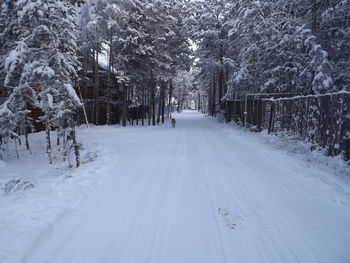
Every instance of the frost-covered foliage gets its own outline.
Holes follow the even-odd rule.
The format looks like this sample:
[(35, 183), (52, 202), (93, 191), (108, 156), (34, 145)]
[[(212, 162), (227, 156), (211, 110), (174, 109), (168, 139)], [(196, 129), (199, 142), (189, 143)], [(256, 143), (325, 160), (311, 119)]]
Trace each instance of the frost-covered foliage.
[(193, 76), (192, 72), (184, 71), (179, 71), (175, 77), (174, 80), (174, 84), (175, 88), (173, 92), (174, 96), (178, 103), (178, 111), (182, 110), (184, 106), (185, 101), (189, 98), (193, 97), (194, 90), (193, 83), (194, 83)]
[(18, 135), (14, 132), (16, 128), (16, 122), (15, 109), (12, 108), (10, 102), (12, 99), (12, 95), (11, 98), (2, 105), (1, 104), (0, 113), (0, 139), (3, 140), (8, 137), (18, 137)]
[(229, 33), (230, 49), (231, 56), (237, 55), (236, 63), (238, 67), (233, 73), (230, 79), (232, 91), (238, 90), (253, 92), (277, 92), (309, 94), (313, 92), (318, 93), (329, 91), (333, 88), (329, 62), (328, 55), (319, 44), (316, 37), (307, 27), (304, 21), (293, 14), (293, 9), (297, 7), (284, 6), (284, 1), (258, 1), (250, 2), (238, 1), (232, 9), (226, 24)]
[(258, 93), (263, 92), (276, 93), (319, 94), (350, 89), (349, 82), (349, 43), (350, 21), (349, 12), (350, 4), (348, 0), (313, 1), (301, 0), (294, 1), (280, 0), (269, 1), (265, 0), (251, 1), (241, 0), (237, 1), (194, 1), (195, 19), (195, 31), (194, 38), (198, 46), (197, 54), (199, 71), (198, 78), (201, 87), (205, 87), (207, 91), (206, 97), (210, 100), (208, 104), (211, 113), (215, 112), (222, 99), (231, 99), (245, 93)]
[[(74, 119), (75, 111), (80, 105), (80, 101), (73, 88), (73, 83), (77, 76), (78, 61), (76, 55), (76, 45), (74, 17), (75, 13), (73, 6), (65, 1), (43, 0), (25, 0), (16, 2), (10, 1), (4, 1), (5, 8), (1, 16), (5, 22), (5, 28), (2, 34), (10, 34), (15, 29), (15, 36), (6, 43), (7, 49), (3, 56), (4, 62), (2, 69), (4, 76), (4, 85), (12, 87), (13, 91), (5, 104), (1, 106), (2, 112), (11, 112), (14, 116), (15, 128), (12, 132), (16, 131), (26, 135), (31, 129), (30, 121), (27, 116), (30, 108), (37, 107), (43, 112), (42, 119), (46, 125), (47, 143), (47, 151), (51, 160), (50, 129), (55, 128), (61, 130), (65, 142), (68, 138), (66, 130), (70, 128), (69, 135), (73, 136), (75, 123)], [(4, 13), (11, 8), (10, 15)], [(6, 133), (10, 134), (10, 130)]]
[[(94, 75), (93, 122), (98, 124), (98, 114), (101, 103), (105, 104), (107, 109), (106, 120), (109, 125), (111, 104), (118, 106), (121, 111), (122, 124), (126, 126), (128, 115), (127, 108), (143, 107), (152, 109), (148, 116), (152, 118), (152, 123), (155, 124), (156, 114), (164, 120), (164, 113), (165, 102), (171, 94), (170, 84), (171, 80), (176, 74), (177, 70), (189, 69), (190, 64), (189, 31), (186, 22), (186, 1), (159, 0), (155, 1), (137, 0), (108, 0), (100, 1), (90, 0), (80, 7), (78, 19), (78, 37), (81, 44), (80, 53), (84, 60), (94, 65)], [(102, 98), (98, 96), (101, 73), (97, 70), (97, 66), (103, 63), (106, 65), (108, 77), (107, 90)], [(115, 100), (113, 96), (121, 90), (125, 93), (121, 101)], [(117, 78), (118, 85), (112, 84), (113, 77)], [(101, 61), (101, 53), (105, 54), (105, 61)]]
[(225, 70), (232, 61), (227, 58), (226, 53), (228, 49), (227, 45), (226, 30), (224, 26), (226, 19), (227, 12), (229, 11), (232, 4), (230, 1), (212, 1), (206, 0), (204, 1), (193, 2), (193, 8), (195, 11), (193, 12), (192, 23), (194, 24), (192, 37), (196, 44), (195, 49), (195, 53), (197, 58), (196, 65), (199, 69), (197, 71), (197, 77), (198, 85), (202, 91), (205, 90), (207, 94), (206, 97), (209, 101), (207, 105), (207, 109), (213, 116), (221, 103), (221, 99), (227, 91)]
[(350, 90), (350, 0), (332, 0), (327, 4), (321, 5), (319, 9), (319, 30), (318, 34), (322, 47), (326, 49), (329, 55), (329, 59), (332, 66), (332, 72), (336, 89), (341, 90)]

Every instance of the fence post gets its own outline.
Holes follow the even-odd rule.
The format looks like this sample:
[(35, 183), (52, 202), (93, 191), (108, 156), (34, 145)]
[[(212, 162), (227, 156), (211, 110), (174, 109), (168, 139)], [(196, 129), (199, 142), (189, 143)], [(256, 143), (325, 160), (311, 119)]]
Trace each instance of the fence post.
[(246, 93), (245, 97), (244, 112), (244, 121), (243, 126), (246, 127), (247, 119), (248, 111), (247, 113), (248, 109), (248, 104), (247, 106), (248, 100), (248, 96)]
[(273, 102), (272, 103), (270, 108), (270, 112), (269, 125), (268, 134), (270, 134), (272, 132), (273, 116), (275, 110), (275, 106)]

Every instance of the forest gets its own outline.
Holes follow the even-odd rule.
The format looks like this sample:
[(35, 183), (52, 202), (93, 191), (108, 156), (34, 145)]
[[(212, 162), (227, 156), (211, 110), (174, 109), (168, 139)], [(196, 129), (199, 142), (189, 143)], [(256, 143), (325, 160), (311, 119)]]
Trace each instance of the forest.
[(77, 162), (79, 149), (75, 133), (76, 125), (87, 122), (99, 125), (117, 123), (125, 126), (135, 119), (142, 124), (154, 125), (163, 123), (175, 106), (179, 110), (183, 108), (186, 100), (196, 100), (197, 108), (213, 116), (220, 112), (225, 112), (224, 102), (235, 100), (248, 93), (276, 93), (289, 96), (331, 93), (350, 90), (350, 2), (346, 0), (299, 0), (295, 1), (279, 0), (268, 1), (188, 0), (175, 1), (169, 0), (100, 0), (78, 1), (29, 0), (25, 1), (2, 1), (0, 23), (0, 84), (1, 88), (0, 125), (0, 154), (8, 140), (20, 143), (19, 135), (25, 135), (25, 145), (30, 152), (29, 134), (39, 129), (34, 122), (42, 122), (40, 129), (46, 130), (47, 152), (51, 163), (51, 132), (57, 132), (57, 143), (65, 149), (75, 149)]

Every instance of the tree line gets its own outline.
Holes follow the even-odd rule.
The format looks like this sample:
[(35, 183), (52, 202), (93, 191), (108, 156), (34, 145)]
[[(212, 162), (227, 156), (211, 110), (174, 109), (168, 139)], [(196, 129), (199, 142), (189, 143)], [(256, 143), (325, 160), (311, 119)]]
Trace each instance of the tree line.
[(230, 1), (226, 0), (198, 1), (195, 7), (195, 41), (198, 46), (196, 54), (197, 59), (196, 63), (197, 67), (196, 82), (199, 89), (202, 106), (212, 115), (222, 109), (223, 101), (238, 98), (243, 94), (250, 93), (284, 93), (299, 95), (320, 94), (350, 89), (350, 0), (344, 0), (259, 0), (255, 1), (245, 0)]
[[(52, 162), (52, 145), (51, 132), (57, 132), (57, 143), (62, 149), (64, 159), (73, 148), (79, 166), (79, 148), (75, 133), (77, 111), (83, 105), (74, 88), (78, 80), (86, 86), (88, 65), (93, 65), (93, 123), (98, 124), (100, 104), (105, 102), (107, 106), (106, 119), (109, 125), (111, 121), (111, 105), (119, 103), (122, 110), (122, 126), (127, 125), (127, 113), (129, 108), (141, 106), (149, 112), (148, 125), (163, 123), (172, 101), (180, 92), (175, 87), (178, 73), (189, 71), (192, 59), (190, 55), (190, 31), (186, 24), (188, 13), (185, 1), (112, 0), (68, 1), (42, 0), (6, 1), (1, 2), (0, 29), (0, 85), (9, 88), (8, 98), (0, 107), (0, 148), (11, 140), (21, 144), (20, 135), (24, 135), (26, 148), (30, 151), (28, 136), (34, 130), (33, 121), (30, 117), (30, 113), (34, 106), (43, 112), (41, 119), (45, 127), (48, 159)], [(99, 67), (102, 54), (107, 58), (107, 93), (103, 97), (99, 96), (101, 80)], [(121, 85), (123, 92), (122, 102), (116, 101), (113, 95)], [(118, 85), (113, 85), (112, 78), (117, 78)]]

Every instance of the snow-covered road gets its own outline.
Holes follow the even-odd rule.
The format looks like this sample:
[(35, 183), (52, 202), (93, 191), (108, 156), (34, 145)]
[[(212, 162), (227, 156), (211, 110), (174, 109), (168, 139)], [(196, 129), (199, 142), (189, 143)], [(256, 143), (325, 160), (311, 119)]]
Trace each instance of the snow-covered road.
[(186, 112), (177, 116), (177, 127), (173, 130), (168, 123), (161, 127), (141, 127), (95, 129), (98, 133), (95, 138), (100, 150), (100, 157), (95, 165), (97, 175), (105, 175), (105, 182), (90, 199), (74, 210), (67, 210), (57, 220), (35, 235), (23, 237), (23, 249), (9, 256), (4, 262), (28, 262), (117, 263), (229, 263), (233, 262), (272, 263), (333, 263), (350, 262), (350, 205), (349, 186), (341, 184), (335, 176), (319, 169), (307, 166), (302, 161), (256, 141), (252, 141), (241, 131), (234, 131), (229, 135), (213, 119), (196, 112)]

